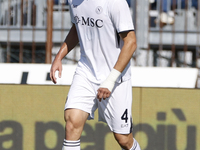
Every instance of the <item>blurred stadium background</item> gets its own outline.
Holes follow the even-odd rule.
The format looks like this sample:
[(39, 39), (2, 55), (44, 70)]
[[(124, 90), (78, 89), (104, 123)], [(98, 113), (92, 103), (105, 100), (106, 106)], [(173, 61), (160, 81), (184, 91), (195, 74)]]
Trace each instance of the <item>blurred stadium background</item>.
[[(138, 47), (131, 60), (133, 77), (132, 81), (133, 85), (133, 134), (140, 143), (143, 150), (200, 150), (200, 132), (199, 128), (200, 120), (199, 116), (200, 112), (200, 33), (200, 0), (128, 0), (128, 2), (135, 26)], [(0, 0), (0, 112), (0, 150), (56, 150), (61, 149), (64, 132), (63, 108), (75, 67), (80, 56), (79, 49), (79, 45), (67, 56), (63, 59), (63, 74), (62, 79), (59, 79), (58, 85), (53, 85), (49, 78), (49, 73), (50, 65), (61, 45), (71, 26), (69, 7), (66, 0)], [(87, 122), (82, 137), (82, 150), (111, 150), (120, 149), (114, 140), (107, 126), (102, 123), (98, 123), (96, 118), (94, 121)]]

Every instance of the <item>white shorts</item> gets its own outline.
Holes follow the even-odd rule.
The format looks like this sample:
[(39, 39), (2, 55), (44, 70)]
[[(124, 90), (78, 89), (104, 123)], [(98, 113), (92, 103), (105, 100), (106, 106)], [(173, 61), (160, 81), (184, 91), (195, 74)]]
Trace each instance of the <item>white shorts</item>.
[(128, 134), (132, 132), (132, 114), (131, 110), (132, 104), (132, 91), (131, 80), (128, 80), (121, 83), (116, 83), (116, 84), (112, 93), (110, 97), (105, 100), (100, 101), (96, 98), (98, 87), (99, 89), (99, 84), (94, 84), (96, 83), (91, 82), (86, 78), (78, 74), (74, 74), (74, 78), (70, 88), (65, 106), (65, 110), (70, 108), (74, 108), (82, 110), (90, 114), (88, 119), (93, 119), (95, 110), (98, 108), (99, 120), (100, 121), (106, 122), (110, 128), (112, 132), (120, 134)]

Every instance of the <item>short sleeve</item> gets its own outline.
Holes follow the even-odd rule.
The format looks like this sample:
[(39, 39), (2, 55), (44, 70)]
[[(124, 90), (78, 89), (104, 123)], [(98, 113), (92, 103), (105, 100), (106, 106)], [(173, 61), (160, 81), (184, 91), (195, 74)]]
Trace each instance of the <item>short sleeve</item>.
[(111, 20), (113, 23), (118, 33), (125, 31), (135, 30), (134, 29), (134, 27), (131, 14), (130, 11), (130, 9), (126, 1), (127, 0), (115, 0), (114, 2), (110, 4), (111, 6), (110, 5), (110, 10), (109, 15), (110, 13)]
[(70, 16), (72, 24), (73, 23), (75, 23), (74, 16), (72, 12), (72, 8), (70, 7), (72, 6), (71, 1), (68, 1), (69, 5)]

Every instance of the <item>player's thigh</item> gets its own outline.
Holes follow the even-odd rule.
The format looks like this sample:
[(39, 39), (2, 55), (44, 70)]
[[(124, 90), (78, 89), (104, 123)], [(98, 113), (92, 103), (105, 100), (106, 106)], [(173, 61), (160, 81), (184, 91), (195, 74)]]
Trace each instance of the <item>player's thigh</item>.
[(110, 98), (100, 103), (99, 104), (100, 110), (99, 108), (100, 113), (100, 117), (101, 117), (103, 121), (105, 120), (110, 128), (114, 133), (123, 134), (128, 134), (132, 132), (132, 110), (131, 112), (132, 106), (132, 89), (131, 82), (129, 79), (128, 81), (124, 81), (124, 82), (116, 86), (113, 93), (111, 94)]
[(95, 99), (96, 97), (96, 92), (95, 94), (96, 89), (94, 88), (93, 83), (91, 83), (88, 79), (83, 76), (76, 74), (75, 75), (69, 91), (68, 94), (65, 106), (65, 110), (72, 109), (78, 109), (83, 111), (89, 113), (91, 118), (93, 118), (93, 114), (94, 110), (98, 107), (97, 106), (96, 102), (97, 103)]
[(109, 110), (113, 113), (114, 116), (114, 118), (112, 121), (114, 130), (113, 131), (117, 133), (124, 134), (128, 134), (132, 132), (132, 89), (131, 80), (129, 80), (122, 83), (120, 84), (122, 85), (117, 86), (113, 94), (110, 102), (114, 109)]

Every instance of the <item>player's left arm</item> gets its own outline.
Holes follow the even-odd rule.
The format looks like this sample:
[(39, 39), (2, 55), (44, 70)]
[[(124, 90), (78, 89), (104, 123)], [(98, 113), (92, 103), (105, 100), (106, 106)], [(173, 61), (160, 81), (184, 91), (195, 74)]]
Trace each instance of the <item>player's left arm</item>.
[(121, 50), (120, 54), (116, 63), (114, 67), (114, 69), (118, 70), (119, 72), (123, 72), (123, 71), (129, 62), (132, 57), (132, 56), (136, 49), (137, 45), (136, 40), (136, 36), (134, 31), (126, 31), (128, 32), (124, 32), (120, 33), (120, 36), (124, 42), (124, 44)]
[(111, 93), (114, 86), (115, 82), (118, 77), (123, 71), (125, 69), (131, 58), (136, 49), (137, 46), (136, 41), (136, 36), (134, 31), (125, 31), (127, 32), (122, 32), (119, 34), (122, 39), (124, 42), (124, 44), (122, 48), (117, 61), (115, 65), (113, 71), (112, 69), (111, 73), (107, 79), (102, 84), (98, 90), (97, 97), (101, 102), (102, 97), (104, 99), (105, 99), (109, 97)]

